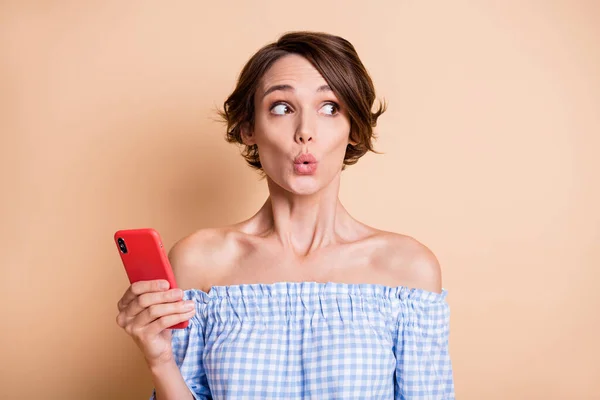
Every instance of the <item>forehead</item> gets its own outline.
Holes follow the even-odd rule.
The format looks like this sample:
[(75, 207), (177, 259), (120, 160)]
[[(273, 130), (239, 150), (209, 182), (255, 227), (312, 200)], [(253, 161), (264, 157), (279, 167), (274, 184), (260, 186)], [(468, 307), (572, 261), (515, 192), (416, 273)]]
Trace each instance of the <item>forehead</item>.
[(271, 85), (288, 84), (295, 86), (304, 85), (318, 87), (326, 84), (325, 80), (315, 67), (305, 58), (296, 54), (289, 54), (275, 61), (271, 67), (267, 71), (262, 78), (260, 87), (263, 93)]

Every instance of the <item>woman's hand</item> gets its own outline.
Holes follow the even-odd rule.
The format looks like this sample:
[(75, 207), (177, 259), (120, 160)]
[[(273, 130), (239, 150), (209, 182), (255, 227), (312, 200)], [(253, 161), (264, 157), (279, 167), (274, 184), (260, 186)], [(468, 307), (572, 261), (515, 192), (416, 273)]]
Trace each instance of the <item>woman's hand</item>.
[(167, 328), (181, 322), (188, 321), (195, 313), (194, 301), (182, 301), (183, 293), (181, 289), (168, 290), (169, 284), (166, 280), (136, 281), (126, 291), (118, 303), (119, 313), (116, 318), (117, 324), (127, 332), (134, 340), (143, 353), (149, 366), (153, 367), (173, 360), (171, 341), (171, 332)]

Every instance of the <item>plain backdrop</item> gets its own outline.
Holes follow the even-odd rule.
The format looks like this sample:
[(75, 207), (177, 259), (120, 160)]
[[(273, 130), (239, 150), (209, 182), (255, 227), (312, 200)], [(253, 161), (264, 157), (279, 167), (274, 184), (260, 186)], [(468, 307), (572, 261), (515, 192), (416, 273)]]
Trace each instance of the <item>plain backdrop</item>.
[(166, 247), (198, 228), (226, 225), (251, 216), (267, 197), (265, 182), (244, 163), (236, 146), (227, 144), (216, 112), (234, 86), (241, 67), (256, 50), (290, 30), (319, 30), (341, 35), (353, 43), (375, 82), (378, 96), (387, 100), (390, 108), (380, 119), (376, 148), (384, 154), (369, 154), (344, 172), (340, 199), (355, 217), (376, 227), (411, 235), (429, 246), (439, 258), (452, 312), (450, 345), (458, 399), (599, 399), (600, 257), (600, 160), (600, 4), (596, 1), (300, 1), (4, 1), (0, 3), (0, 199), (1, 303), (0, 397), (7, 399), (146, 399), (153, 386), (136, 345), (115, 323), (116, 303), (128, 284), (111, 235), (119, 228), (153, 227), (162, 234)]

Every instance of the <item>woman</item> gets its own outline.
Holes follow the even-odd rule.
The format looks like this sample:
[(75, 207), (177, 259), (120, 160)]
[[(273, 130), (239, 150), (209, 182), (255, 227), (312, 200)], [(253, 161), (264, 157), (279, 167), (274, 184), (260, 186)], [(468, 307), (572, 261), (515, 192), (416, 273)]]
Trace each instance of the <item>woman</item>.
[[(243, 68), (236, 88), (225, 103), (223, 115), (228, 125), (227, 140), (245, 145), (244, 158), (265, 175), (270, 195), (260, 210), (248, 220), (226, 228), (201, 230), (179, 241), (168, 253), (179, 285), (188, 290), (169, 290), (165, 282), (150, 281), (134, 283), (119, 301), (117, 323), (131, 335), (145, 356), (155, 384), (154, 398), (161, 399), (344, 399), (454, 399), (452, 371), (448, 350), (449, 311), (437, 259), (426, 247), (411, 237), (378, 230), (353, 219), (338, 199), (341, 171), (372, 149), (373, 129), (385, 106), (372, 113), (375, 97), (373, 84), (351, 43), (339, 37), (321, 33), (293, 32), (258, 51)], [(165, 327), (190, 319), (188, 328), (170, 331)]]

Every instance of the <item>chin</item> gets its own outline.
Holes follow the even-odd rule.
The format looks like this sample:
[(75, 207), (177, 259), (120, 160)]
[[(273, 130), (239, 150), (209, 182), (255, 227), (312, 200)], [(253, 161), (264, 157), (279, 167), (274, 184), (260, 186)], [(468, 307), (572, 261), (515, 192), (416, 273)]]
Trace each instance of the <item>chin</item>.
[(301, 175), (291, 174), (287, 176), (270, 176), (267, 174), (268, 179), (271, 181), (270, 183), (283, 190), (296, 195), (311, 195), (316, 193), (323, 189), (323, 184), (322, 180), (318, 179), (316, 175)]
[(316, 176), (312, 175), (313, 176), (293, 176), (291, 180), (287, 182), (286, 189), (292, 193), (299, 195), (311, 195), (321, 190), (322, 186)]

